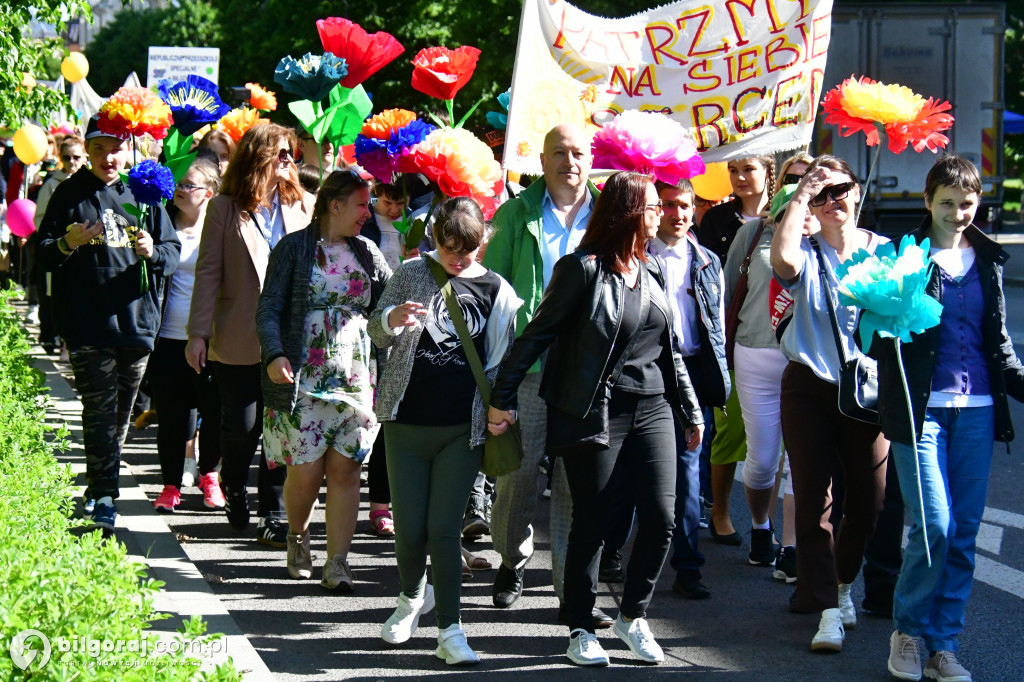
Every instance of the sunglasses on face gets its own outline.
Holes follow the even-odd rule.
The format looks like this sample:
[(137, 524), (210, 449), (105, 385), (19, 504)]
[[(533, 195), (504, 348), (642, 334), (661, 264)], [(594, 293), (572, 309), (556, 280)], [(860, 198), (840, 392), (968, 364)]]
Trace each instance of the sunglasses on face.
[(793, 184), (797, 184), (804, 176), (802, 174), (787, 173), (783, 175), (782, 184), (783, 186)]
[(853, 185), (852, 181), (830, 186), (825, 188), (812, 199), (808, 202), (811, 207), (819, 207), (824, 206), (827, 202), (829, 196), (835, 201), (841, 201), (847, 197)]
[(279, 163), (283, 163), (291, 160), (292, 156), (292, 151), (289, 149), (283, 148), (279, 150), (278, 159)]

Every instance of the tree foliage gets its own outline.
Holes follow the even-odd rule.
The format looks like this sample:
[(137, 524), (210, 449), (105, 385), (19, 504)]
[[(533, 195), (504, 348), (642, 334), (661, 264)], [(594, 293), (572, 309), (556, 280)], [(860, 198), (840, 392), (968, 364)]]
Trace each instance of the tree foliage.
[(27, 89), (22, 87), (23, 74), (27, 73), (38, 79), (46, 78), (55, 58), (63, 58), (63, 49), (58, 39), (38, 40), (32, 36), (30, 24), (34, 20), (55, 26), (59, 33), (64, 27), (64, 21), (70, 17), (80, 16), (87, 20), (92, 16), (88, 0), (0, 0), (0, 126), (13, 129), (20, 127), (27, 118), (46, 123), (52, 112), (68, 107), (66, 97), (61, 93), (42, 87)]

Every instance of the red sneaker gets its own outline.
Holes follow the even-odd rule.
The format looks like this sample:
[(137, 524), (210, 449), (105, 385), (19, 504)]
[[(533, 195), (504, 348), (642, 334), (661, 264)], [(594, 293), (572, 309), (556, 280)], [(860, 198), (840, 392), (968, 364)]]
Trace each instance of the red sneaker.
[(203, 493), (205, 506), (214, 509), (220, 509), (224, 507), (226, 502), (225, 497), (219, 483), (217, 472), (214, 471), (200, 476), (198, 486)]
[(155, 509), (159, 512), (173, 513), (176, 507), (180, 505), (181, 501), (181, 493), (178, 487), (170, 485), (165, 485), (161, 493), (154, 502)]

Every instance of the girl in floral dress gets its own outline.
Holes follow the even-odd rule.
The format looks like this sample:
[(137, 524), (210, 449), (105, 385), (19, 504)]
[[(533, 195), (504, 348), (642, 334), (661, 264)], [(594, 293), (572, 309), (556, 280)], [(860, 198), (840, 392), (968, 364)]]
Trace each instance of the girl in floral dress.
[(286, 237), (272, 253), (257, 314), (265, 377), (264, 450), (270, 467), (288, 466), (284, 495), (289, 524), (287, 568), (293, 579), (308, 579), (312, 573), (308, 528), (313, 507), (325, 476), (327, 481), (327, 554), (321, 584), (328, 589), (351, 592), (353, 579), (347, 559), (358, 511), (360, 465), (371, 449), (379, 427), (373, 409), (377, 364), (367, 329), (367, 313), (373, 309), (391, 273), (377, 247), (357, 234), (369, 214), (369, 185), (355, 173), (340, 170), (328, 176), (318, 196), (311, 223), (305, 230)]

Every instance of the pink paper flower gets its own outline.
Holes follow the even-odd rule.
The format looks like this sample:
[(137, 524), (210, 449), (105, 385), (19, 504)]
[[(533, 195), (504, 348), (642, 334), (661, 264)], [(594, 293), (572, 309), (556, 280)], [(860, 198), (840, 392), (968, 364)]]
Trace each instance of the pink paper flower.
[(702, 174), (706, 167), (698, 154), (696, 144), (689, 133), (678, 122), (659, 112), (644, 112), (629, 110), (618, 115), (595, 135), (592, 142), (593, 164), (594, 169), (611, 169), (647, 173), (664, 182), (670, 184)]

